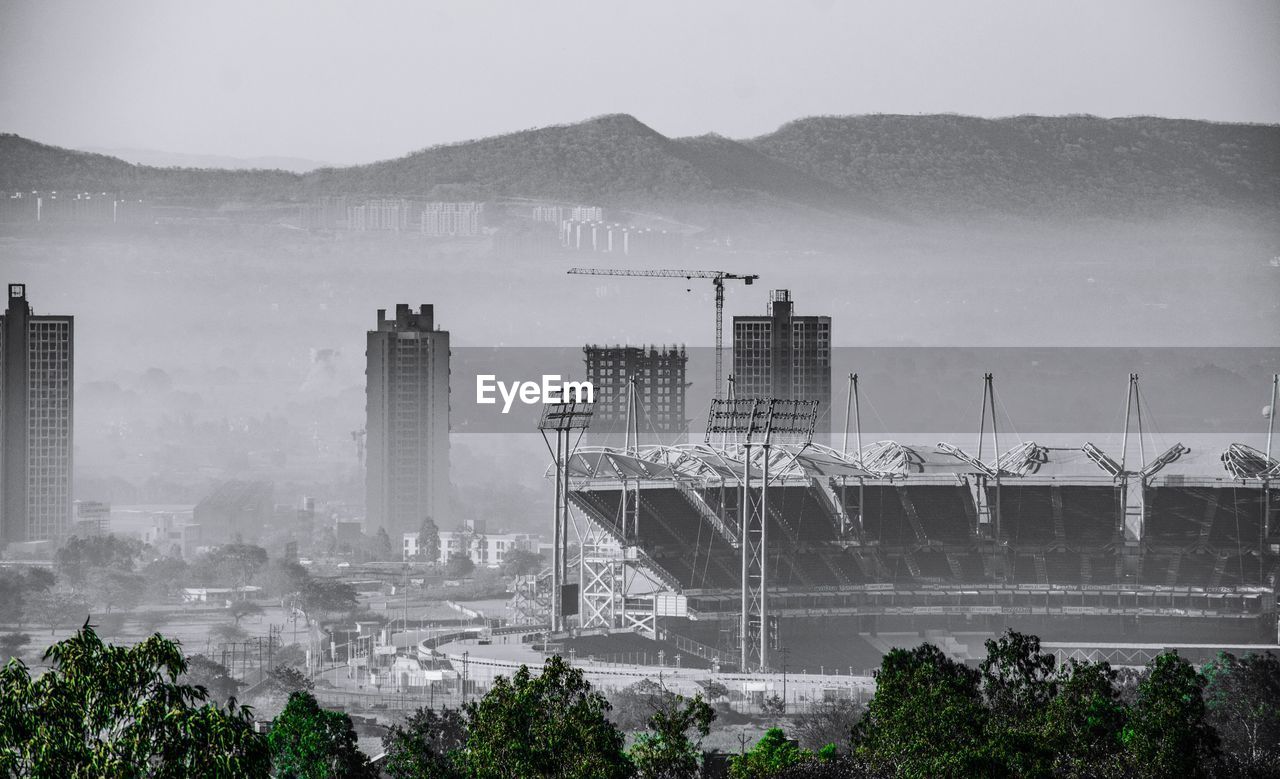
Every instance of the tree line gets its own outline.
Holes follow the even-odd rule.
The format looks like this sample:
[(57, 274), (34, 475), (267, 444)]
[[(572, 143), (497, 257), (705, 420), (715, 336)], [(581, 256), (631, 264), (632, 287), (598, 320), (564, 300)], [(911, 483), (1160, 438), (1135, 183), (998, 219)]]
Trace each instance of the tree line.
[(1158, 655), (1144, 670), (1123, 673), (1102, 662), (1056, 663), (1035, 637), (1012, 632), (987, 642), (987, 657), (975, 667), (955, 661), (931, 644), (890, 651), (876, 675), (876, 691), (865, 709), (833, 704), (786, 723), (803, 736), (793, 739), (779, 726), (736, 755), (707, 755), (701, 745), (718, 713), (699, 693), (688, 699), (652, 683), (630, 689), (631, 703), (621, 712), (560, 656), (548, 658), (538, 673), (524, 666), (509, 678), (499, 677), (486, 695), (460, 709), (419, 710), (387, 732), (377, 764), (360, 751), (349, 715), (320, 706), (305, 679), (279, 679), (290, 698), (273, 723), (254, 723), (252, 710), (230, 699), (218, 704), (205, 686), (183, 683), (189, 665), (178, 644), (157, 634), (130, 648), (108, 645), (88, 625), (45, 652), (51, 670), (34, 678), (17, 658), (0, 670), (0, 771), (14, 776), (216, 776), (453, 778), (674, 779), (705, 776), (754, 777), (1071, 777), (1280, 776), (1280, 662), (1274, 654), (1221, 655), (1199, 669), (1173, 652)]

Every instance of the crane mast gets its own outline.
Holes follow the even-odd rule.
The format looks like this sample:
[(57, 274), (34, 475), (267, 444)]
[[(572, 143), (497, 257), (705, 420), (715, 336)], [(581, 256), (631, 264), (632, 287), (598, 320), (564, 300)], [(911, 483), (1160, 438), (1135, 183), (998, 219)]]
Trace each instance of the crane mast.
[(572, 275), (614, 276), (633, 277), (699, 279), (711, 279), (715, 290), (715, 386), (714, 397), (723, 398), (723, 326), (724, 284), (725, 280), (740, 280), (749, 286), (760, 277), (755, 274), (735, 274), (719, 270), (643, 269), (620, 269), (572, 268), (567, 272)]

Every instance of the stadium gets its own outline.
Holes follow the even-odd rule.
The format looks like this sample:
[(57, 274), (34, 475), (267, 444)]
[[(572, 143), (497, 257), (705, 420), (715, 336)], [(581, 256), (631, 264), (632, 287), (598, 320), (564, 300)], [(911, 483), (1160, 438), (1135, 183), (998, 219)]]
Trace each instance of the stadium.
[(1113, 456), (1088, 441), (1061, 447), (1025, 441), (986, 459), (947, 442), (925, 445), (886, 440), (845, 451), (800, 440), (751, 445), (751, 440), (716, 441), (709, 429), (706, 443), (684, 445), (562, 448), (558, 459), (558, 526), (563, 552), (550, 571), (522, 582), (511, 607), (528, 624), (550, 625), (550, 642), (602, 659), (634, 657), (638, 636), (686, 663), (742, 672), (833, 669), (865, 675), (904, 634), (932, 641), (962, 659), (982, 656), (982, 640), (1009, 628), (1037, 635), (1060, 660), (1077, 657), (1138, 666), (1169, 647), (1194, 660), (1223, 650), (1276, 644), (1276, 580), (1280, 570), (1280, 508), (1273, 488), (1280, 462), (1245, 444), (1193, 450), (1178, 443), (1154, 457)]

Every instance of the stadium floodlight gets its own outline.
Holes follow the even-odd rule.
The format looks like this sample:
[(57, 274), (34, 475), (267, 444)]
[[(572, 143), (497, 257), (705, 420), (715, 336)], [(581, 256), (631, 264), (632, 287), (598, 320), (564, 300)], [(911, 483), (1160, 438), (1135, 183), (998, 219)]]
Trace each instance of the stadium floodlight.
[(712, 400), (706, 431), (706, 442), (711, 444), (713, 436), (725, 436), (725, 441), (747, 446), (773, 444), (775, 435), (789, 443), (810, 444), (817, 421), (818, 400), (794, 400), (771, 398), (733, 398)]
[[(569, 441), (574, 430), (579, 431), (579, 439), (589, 426), (593, 413), (593, 404), (582, 401), (570, 402), (545, 404), (538, 427), (553, 458), (556, 470), (556, 489), (553, 516), (554, 530), (550, 629), (553, 634), (563, 630), (566, 611), (576, 613), (577, 591), (567, 585), (569, 501), (569, 463), (575, 446)], [(553, 435), (555, 439), (554, 448), (551, 443)], [(570, 596), (573, 601), (572, 606), (568, 601)]]
[(593, 404), (583, 401), (572, 401), (560, 403), (548, 403), (544, 405), (543, 412), (537, 428), (542, 431), (553, 431), (584, 430), (588, 428), (593, 412)]
[[(806, 447), (811, 444), (817, 417), (817, 401), (770, 398), (718, 398), (711, 401), (706, 432), (706, 443), (711, 444), (714, 435), (743, 448), (739, 537), (741, 556), (741, 618), (739, 629), (741, 671), (767, 670), (770, 639), (777, 637), (769, 622), (767, 593), (768, 501), (770, 450), (776, 436)], [(762, 447), (763, 455), (760, 459), (760, 486), (757, 494), (752, 491), (752, 447)]]

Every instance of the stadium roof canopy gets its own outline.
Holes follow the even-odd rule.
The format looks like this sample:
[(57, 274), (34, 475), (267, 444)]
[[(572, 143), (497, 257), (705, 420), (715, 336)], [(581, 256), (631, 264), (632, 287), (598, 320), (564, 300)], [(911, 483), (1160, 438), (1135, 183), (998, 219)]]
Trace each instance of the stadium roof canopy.
[[(770, 480), (782, 481), (839, 478), (893, 479), (962, 477), (968, 475), (996, 476), (995, 462), (979, 459), (957, 447), (944, 442), (931, 446), (885, 440), (864, 447), (861, 458), (820, 444), (777, 444), (767, 450), (757, 445), (750, 450), (750, 478), (759, 480), (763, 476), (764, 457), (768, 455)], [(744, 473), (746, 452), (740, 445), (718, 446), (704, 444), (648, 445), (624, 449), (594, 446), (578, 448), (569, 458), (568, 472), (570, 479), (619, 481), (624, 480), (665, 481), (738, 482)], [(1193, 450), (1179, 444), (1164, 452), (1146, 452), (1145, 462), (1131, 450), (1124, 470), (1155, 478), (1157, 483), (1187, 479), (1280, 479), (1280, 464), (1273, 458), (1269, 463), (1263, 453), (1242, 444), (1233, 444), (1223, 452), (1205, 448)], [(1042, 480), (1083, 481), (1111, 480), (1112, 474), (1099, 459), (1086, 453), (1086, 447), (1046, 446), (1024, 441), (1004, 451), (999, 458), (999, 474), (1002, 478)], [(1094, 449), (1114, 467), (1117, 453)]]

